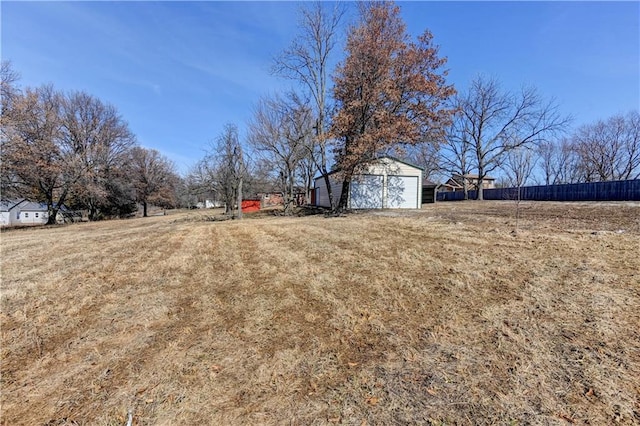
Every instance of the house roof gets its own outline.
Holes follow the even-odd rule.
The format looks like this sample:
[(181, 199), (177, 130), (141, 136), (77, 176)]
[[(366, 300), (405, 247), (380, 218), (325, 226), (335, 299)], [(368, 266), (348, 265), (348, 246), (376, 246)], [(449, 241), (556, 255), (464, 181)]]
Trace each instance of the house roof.
[(26, 200), (6, 199), (8, 200), (0, 200), (0, 211), (5, 212), (11, 211), (12, 210), (17, 206), (22, 203), (26, 203)]
[(47, 211), (48, 209), (47, 205), (45, 203), (33, 202), (27, 201), (26, 203), (22, 204), (19, 206), (21, 211)]
[[(476, 181), (479, 177), (479, 175), (475, 174), (468, 174), (462, 175), (458, 174), (454, 174), (453, 177), (460, 177), (462, 176), (468, 179), (476, 179)], [(482, 179), (485, 180), (496, 180), (495, 178), (488, 176), (486, 176)]]
[(437, 187), (439, 184), (425, 178), (422, 183), (423, 186), (432, 187)]
[[(17, 208), (18, 210), (23, 211), (34, 211), (43, 212), (48, 211), (47, 203), (29, 201), (24, 199), (20, 200), (15, 199), (13, 200), (4, 200), (0, 201), (0, 211), (7, 212)], [(63, 205), (60, 210), (65, 210)]]

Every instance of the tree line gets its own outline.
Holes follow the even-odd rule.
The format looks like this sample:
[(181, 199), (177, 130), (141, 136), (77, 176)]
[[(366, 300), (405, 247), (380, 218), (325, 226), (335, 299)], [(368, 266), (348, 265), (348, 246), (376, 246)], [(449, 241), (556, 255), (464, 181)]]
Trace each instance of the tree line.
[(180, 179), (172, 162), (156, 150), (144, 148), (137, 145), (135, 136), (114, 106), (105, 103), (90, 94), (81, 91), (64, 93), (50, 85), (21, 89), (17, 86), (18, 76), (8, 61), (3, 61), (1, 71), (2, 106), (1, 117), (1, 143), (2, 155), (0, 188), (3, 198), (23, 198), (46, 203), (48, 208), (48, 222), (55, 223), (58, 212), (65, 206), (73, 210), (87, 210), (90, 220), (127, 216), (136, 211), (138, 202), (143, 206), (143, 213), (146, 217), (148, 203), (165, 207), (177, 206), (177, 191)]
[[(392, 2), (363, 2), (358, 5), (359, 13), (356, 23), (348, 28), (343, 60), (330, 70), (331, 60), (341, 53), (338, 43), (345, 13), (342, 5), (315, 3), (301, 9), (298, 36), (273, 61), (273, 73), (293, 81), (292, 91), (264, 97), (257, 102), (247, 129), (248, 133), (243, 167), (245, 183), (271, 181), (285, 196), (285, 213), (293, 203), (294, 188), (305, 190), (308, 200), (315, 175), (323, 175), (333, 211), (339, 212), (346, 207), (351, 180), (365, 162), (384, 154), (392, 154), (423, 167), (426, 177), (441, 178), (448, 174), (474, 175), (479, 188), (490, 174), (499, 173), (504, 176), (501, 185), (522, 186), (535, 176), (547, 184), (637, 178), (640, 173), (640, 130), (637, 110), (583, 126), (571, 132), (572, 117), (561, 114), (555, 99), (546, 99), (533, 85), (514, 91), (504, 89), (497, 78), (481, 75), (473, 79), (466, 90), (459, 92), (447, 81), (446, 58), (441, 56), (428, 29), (414, 40), (410, 37), (400, 16), (400, 9)], [(221, 182), (213, 182), (216, 173), (209, 173), (208, 181), (201, 171), (213, 163), (220, 170), (219, 156), (208, 155), (197, 167), (190, 180), (195, 188), (214, 188), (222, 192)], [(335, 199), (328, 173), (338, 171), (331, 176), (342, 180), (341, 198)], [(212, 152), (226, 152), (219, 144)], [(467, 180), (463, 179), (463, 190), (468, 193)], [(237, 168), (232, 175), (241, 176)]]
[[(340, 46), (345, 16), (345, 4), (309, 3), (301, 9), (298, 35), (273, 59), (272, 72), (292, 82), (291, 90), (262, 97), (255, 104), (246, 129), (246, 140), (241, 140), (238, 124), (227, 123), (201, 160), (181, 179), (170, 161), (156, 151), (137, 146), (135, 139), (115, 108), (83, 92), (61, 93), (48, 86), (19, 90), (15, 84), (16, 76), (4, 61), (2, 67), (2, 194), (24, 194), (46, 201), (53, 214), (63, 203), (88, 210), (91, 218), (127, 215), (140, 203), (146, 216), (148, 202), (164, 206), (191, 205), (204, 194), (212, 194), (226, 206), (226, 213), (240, 218), (243, 195), (271, 188), (284, 194), (285, 213), (291, 212), (298, 192), (303, 191), (309, 201), (314, 176), (323, 175), (333, 211), (338, 213), (346, 208), (351, 181), (367, 161), (388, 153), (423, 167), (427, 178), (449, 174), (476, 175), (479, 187), (489, 175), (501, 171), (507, 178), (504, 184), (522, 186), (536, 173), (545, 184), (638, 178), (640, 173), (640, 118), (637, 110), (569, 130), (573, 118), (561, 114), (555, 100), (544, 98), (533, 86), (514, 91), (504, 89), (496, 78), (479, 75), (460, 93), (448, 81), (447, 58), (442, 56), (428, 29), (414, 39), (408, 34), (398, 6), (392, 2), (359, 2), (357, 20), (347, 28), (344, 47)], [(335, 199), (328, 172), (341, 181), (341, 196)]]

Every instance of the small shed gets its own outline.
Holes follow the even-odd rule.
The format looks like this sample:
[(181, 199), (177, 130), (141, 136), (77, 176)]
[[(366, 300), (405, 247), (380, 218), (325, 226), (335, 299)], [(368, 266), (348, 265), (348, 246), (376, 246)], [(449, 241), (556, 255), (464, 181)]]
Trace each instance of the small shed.
[[(358, 173), (354, 175), (350, 184), (349, 198), (347, 205), (349, 209), (380, 209), (384, 208), (397, 209), (419, 209), (422, 203), (422, 168), (390, 156), (385, 156), (373, 160), (362, 165)], [(330, 207), (330, 203), (324, 175), (314, 179), (314, 196), (315, 206)], [(339, 200), (342, 190), (342, 183), (339, 178), (339, 171), (335, 171), (328, 174), (332, 191), (335, 201)]]
[(422, 182), (422, 204), (429, 203), (436, 203), (436, 193), (438, 184), (431, 181), (425, 178)]

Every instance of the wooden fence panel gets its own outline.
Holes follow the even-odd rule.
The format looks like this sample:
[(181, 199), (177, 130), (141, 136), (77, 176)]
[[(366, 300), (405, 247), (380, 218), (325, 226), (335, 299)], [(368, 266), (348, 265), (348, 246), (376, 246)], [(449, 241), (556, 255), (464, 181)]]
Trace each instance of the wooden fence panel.
[[(631, 180), (598, 182), (541, 186), (530, 186), (520, 188), (520, 196), (521, 200), (542, 201), (640, 201), (640, 179)], [(516, 200), (518, 188), (496, 188), (494, 189), (485, 189), (483, 195), (486, 200)], [(438, 192), (437, 201), (456, 201), (464, 199), (464, 194), (461, 190), (454, 192)], [(469, 199), (475, 199), (476, 191), (469, 191)]]

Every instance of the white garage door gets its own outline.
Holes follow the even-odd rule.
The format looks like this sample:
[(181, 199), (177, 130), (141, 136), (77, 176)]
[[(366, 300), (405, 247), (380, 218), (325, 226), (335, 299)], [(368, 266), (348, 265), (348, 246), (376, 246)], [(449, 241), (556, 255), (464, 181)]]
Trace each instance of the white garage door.
[(388, 208), (408, 208), (412, 209), (419, 208), (418, 201), (418, 176), (397, 176), (389, 175), (387, 179), (388, 183), (387, 204)]
[(352, 209), (378, 209), (383, 207), (383, 177), (379, 175), (360, 175), (354, 176), (354, 180), (351, 182), (350, 195), (350, 205)]

